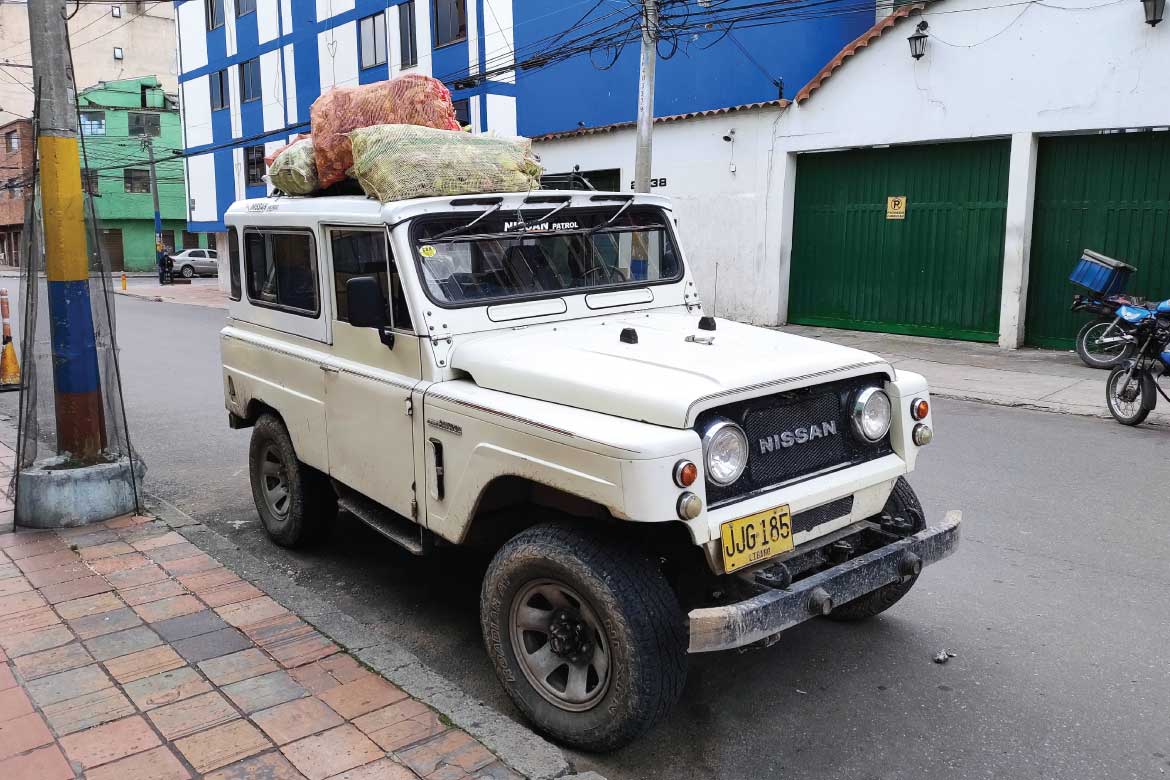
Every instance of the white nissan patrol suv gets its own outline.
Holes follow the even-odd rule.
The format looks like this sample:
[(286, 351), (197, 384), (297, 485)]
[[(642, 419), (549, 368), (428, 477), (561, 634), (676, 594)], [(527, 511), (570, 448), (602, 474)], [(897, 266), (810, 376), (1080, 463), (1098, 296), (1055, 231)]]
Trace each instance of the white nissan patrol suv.
[(501, 682), (520, 710), (545, 734), (578, 748), (608, 751), (633, 739), (666, 714), (683, 689), (688, 655), (765, 643), (811, 616), (857, 621), (889, 608), (910, 590), (923, 567), (948, 555), (958, 542), (959, 512), (930, 527), (906, 478), (933, 433), (926, 380), (862, 351), (706, 316), (677, 238), (667, 198), (573, 190), (377, 202), (359, 197), (273, 198), (237, 202), (229, 210), (231, 303), (221, 338), (224, 390), (230, 426), (251, 427), (250, 480), (259, 516), (272, 540), (287, 547), (309, 542), (333, 524), (340, 508), (418, 556), (445, 545), (476, 545), (492, 558), (481, 588), (481, 632)]

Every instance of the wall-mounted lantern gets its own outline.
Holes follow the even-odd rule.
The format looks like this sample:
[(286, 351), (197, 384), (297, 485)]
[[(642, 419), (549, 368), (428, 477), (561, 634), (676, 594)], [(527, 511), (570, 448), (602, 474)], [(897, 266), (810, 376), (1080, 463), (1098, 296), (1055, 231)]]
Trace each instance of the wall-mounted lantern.
[(1146, 22), (1152, 27), (1157, 26), (1162, 20), (1165, 12), (1166, 0), (1141, 0), (1144, 8)]
[[(918, 23), (915, 33), (908, 37), (912, 59), (919, 60), (924, 56), (926, 47), (928, 23), (924, 20)], [(1160, 2), (1164, 4), (1165, 0), (1142, 0), (1145, 2)]]

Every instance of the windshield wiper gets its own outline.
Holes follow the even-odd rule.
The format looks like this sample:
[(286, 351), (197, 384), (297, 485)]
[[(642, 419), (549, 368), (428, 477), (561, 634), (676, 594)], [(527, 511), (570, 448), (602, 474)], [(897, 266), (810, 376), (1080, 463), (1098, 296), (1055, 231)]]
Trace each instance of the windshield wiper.
[(490, 215), (498, 211), (503, 207), (501, 201), (485, 211), (469, 223), (451, 228), (433, 236), (427, 237), (429, 241), (434, 242), (469, 229)]
[(633, 203), (633, 198), (627, 200), (616, 213), (606, 222), (588, 229), (583, 234), (587, 236), (607, 227), (614, 223)]
[[(554, 215), (571, 204), (571, 200), (567, 200), (536, 220), (534, 224), (539, 225), (545, 222)], [(516, 232), (526, 231), (528, 228), (528, 223), (524, 222), (521, 215), (521, 224), (516, 228), (504, 231), (504, 235)]]

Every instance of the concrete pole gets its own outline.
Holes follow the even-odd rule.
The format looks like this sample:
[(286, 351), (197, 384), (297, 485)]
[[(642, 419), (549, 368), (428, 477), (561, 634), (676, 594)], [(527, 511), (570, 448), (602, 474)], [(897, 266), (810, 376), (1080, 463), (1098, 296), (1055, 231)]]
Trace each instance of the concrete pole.
[(153, 199), (156, 260), (160, 284), (168, 283), (165, 264), (165, 250), (163, 244), (161, 215), (155, 158), (152, 141), (149, 136), (143, 136), (143, 144), (148, 154), (150, 169), (150, 186)]
[(105, 445), (100, 379), (89, 291), (89, 273), (73, 76), (69, 65), (64, 0), (35, 0), (27, 4), (38, 121), (37, 137), (43, 216), (44, 247), (51, 334), (58, 452), (86, 464), (97, 460)]
[(657, 0), (643, 0), (644, 7), (642, 29), (638, 112), (634, 179), (635, 191), (643, 193), (650, 191), (652, 151), (652, 135), (654, 120), (654, 92), (658, 23)]
[(999, 333), (999, 347), (1007, 349), (1017, 349), (1024, 344), (1030, 263), (1030, 249), (1033, 221), (1033, 211), (1038, 148), (1038, 138), (1030, 133), (1014, 133), (1011, 139), (1007, 200), (1005, 212), (1005, 239), (1002, 275)]

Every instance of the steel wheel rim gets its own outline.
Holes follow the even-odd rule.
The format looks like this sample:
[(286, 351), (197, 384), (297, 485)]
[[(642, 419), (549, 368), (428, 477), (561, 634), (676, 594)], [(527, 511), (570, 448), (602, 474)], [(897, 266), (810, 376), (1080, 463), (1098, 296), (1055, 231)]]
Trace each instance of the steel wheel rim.
[[(593, 708), (607, 693), (610, 683), (610, 646), (596, 614), (587, 601), (571, 588), (561, 583), (545, 579), (527, 583), (512, 601), (509, 617), (509, 629), (512, 646), (521, 670), (531, 685), (544, 699), (562, 710), (580, 712)], [(555, 651), (554, 646), (563, 650), (565, 625), (579, 623), (581, 639), (588, 642), (588, 648), (574, 647), (587, 652), (562, 654)]]
[(287, 471), (284, 463), (276, 449), (271, 445), (266, 447), (261, 455), (260, 464), (261, 489), (269, 512), (278, 520), (283, 521), (288, 517), (291, 501)]
[(1084, 341), (1085, 349), (1089, 356), (1102, 362), (1106, 362), (1115, 358), (1123, 352), (1127, 345), (1127, 341), (1119, 341), (1104, 347), (1100, 346), (1100, 340), (1114, 327), (1113, 323), (1099, 323), (1086, 330)]
[(1122, 417), (1128, 419), (1134, 417), (1141, 408), (1142, 398), (1142, 391), (1140, 383), (1140, 378), (1135, 375), (1130, 381), (1138, 383), (1137, 393), (1132, 401), (1124, 400), (1121, 395), (1125, 388), (1120, 386), (1125, 372), (1119, 372), (1111, 379), (1109, 397), (1114, 410)]

